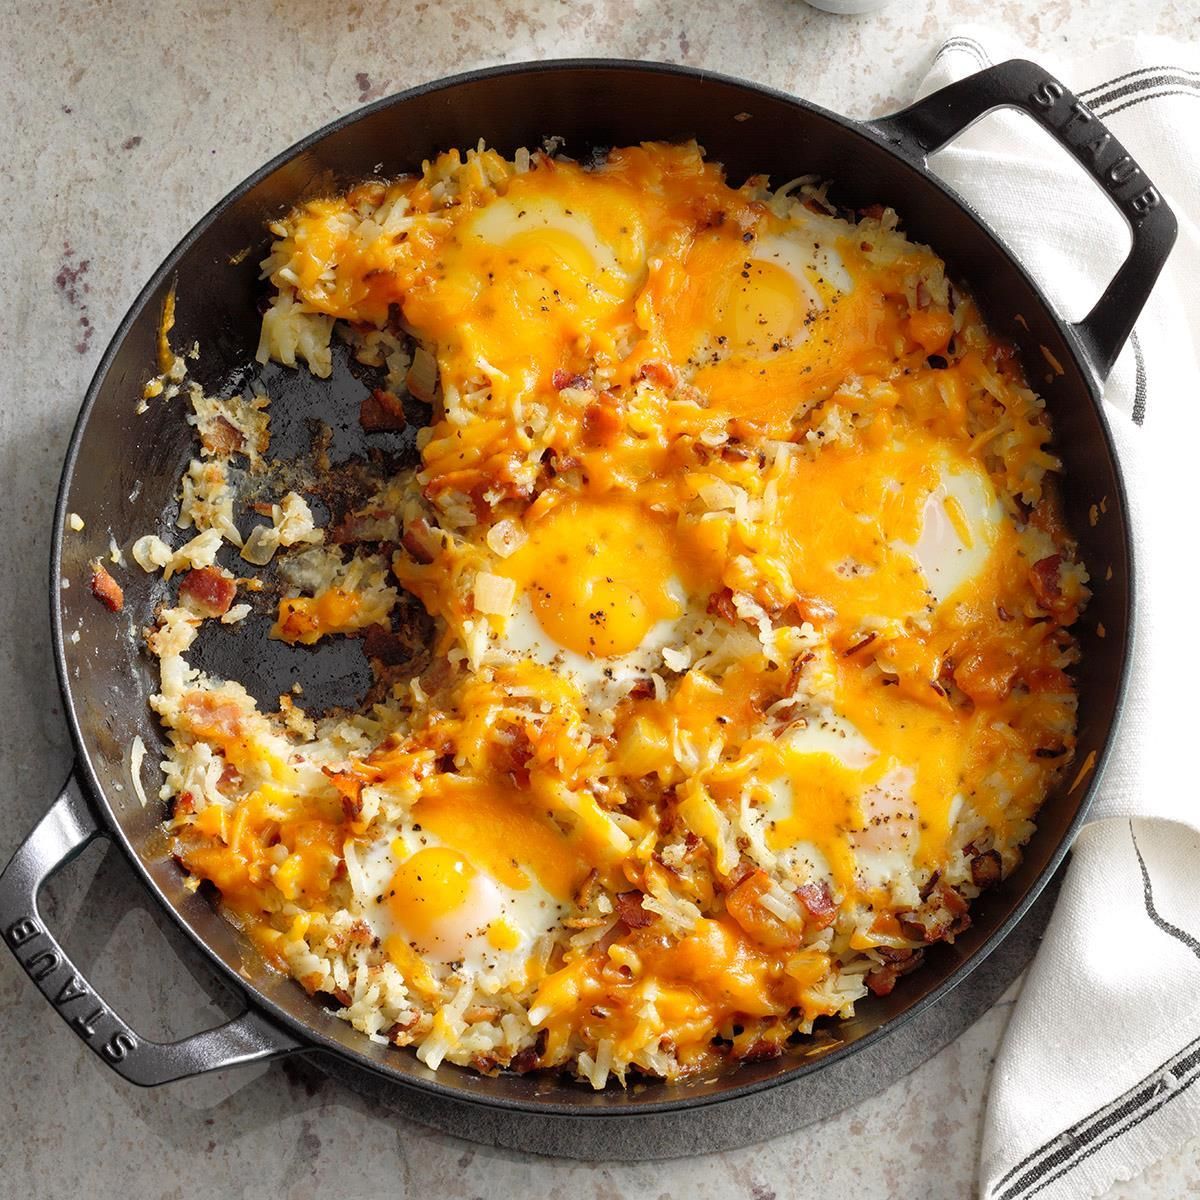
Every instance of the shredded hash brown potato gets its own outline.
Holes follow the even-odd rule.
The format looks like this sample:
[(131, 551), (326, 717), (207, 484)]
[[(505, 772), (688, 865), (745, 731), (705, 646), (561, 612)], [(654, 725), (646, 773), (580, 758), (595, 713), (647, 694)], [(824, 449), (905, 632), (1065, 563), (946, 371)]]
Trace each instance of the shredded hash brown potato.
[[(763, 177), (733, 188), (696, 145), (647, 144), (576, 162), (542, 153), (447, 152), (412, 176), (306, 202), (274, 225), (259, 357), (329, 376), (335, 333), (379, 378), (362, 402), (364, 429), (404, 429), (404, 398), (433, 405), (416, 468), (381, 481), (378, 493), (322, 530), (304, 497), (283, 486), (244, 542), (233, 519), (241, 475), (268, 469), (268, 398), (213, 399), (188, 385), (200, 452), (181, 484), (180, 548), (148, 535), (132, 551), (143, 569), (179, 575), (178, 604), (162, 609), (148, 640), (162, 667), (155, 707), (170, 737), (165, 786), (174, 850), (196, 886), (205, 880), (263, 956), (371, 1038), (482, 1071), (561, 1068), (599, 1088), (636, 1072), (673, 1079), (730, 1062), (774, 1056), (920, 965), (923, 948), (963, 932), (973, 898), (1013, 870), (1040, 804), (1074, 755), (1076, 646), (1069, 631), (1087, 597), (1087, 575), (1056, 507), (1050, 422), (1015, 360), (931, 250), (907, 240), (892, 210), (838, 211), (811, 177), (771, 190)], [(313, 719), (295, 695), (262, 712), (239, 682), (205, 677), (186, 658), (203, 621), (240, 621), (253, 607), (253, 567), (271, 561), (287, 584), (270, 635), (295, 645), (356, 636), (390, 673), (363, 712)], [(433, 618), (433, 643), (407, 660), (393, 618), (405, 591)]]

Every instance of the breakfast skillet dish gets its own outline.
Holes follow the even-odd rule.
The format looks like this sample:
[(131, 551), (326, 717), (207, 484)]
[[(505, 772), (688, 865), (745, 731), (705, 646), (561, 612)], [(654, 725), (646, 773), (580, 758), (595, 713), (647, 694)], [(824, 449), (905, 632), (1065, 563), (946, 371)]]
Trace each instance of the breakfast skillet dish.
[[(162, 672), (154, 707), (169, 735), (164, 788), (173, 853), (265, 957), (369, 1037), (482, 1071), (562, 1068), (599, 1087), (637, 1072), (673, 1079), (726, 1063), (773, 1056), (920, 965), (924, 947), (962, 932), (974, 897), (1014, 868), (1042, 801), (1074, 755), (1076, 645), (1069, 631), (1087, 597), (1087, 575), (1057, 509), (1050, 422), (1016, 361), (931, 250), (906, 240), (891, 209), (839, 212), (815, 178), (731, 187), (696, 145), (647, 144), (575, 161), (550, 153), (447, 152), (412, 176), (306, 202), (273, 226), (259, 358), (329, 376), (336, 338), (379, 379), (361, 404), (365, 431), (402, 428), (406, 397), (431, 405), (416, 467), (378, 480), (374, 494), (319, 528), (308, 499), (268, 460), (271, 402), (261, 389), (206, 396), (167, 345), (145, 401), (185, 392), (200, 449), (181, 482), (178, 549), (149, 534), (131, 552), (175, 589), (146, 636)], [(255, 571), (269, 565), (282, 582), (270, 636), (295, 645), (360, 636), (380, 678), (362, 710), (310, 717), (300, 693), (263, 712), (240, 682), (209, 677), (187, 661), (204, 622), (237, 623), (270, 594)], [(399, 618), (412, 597), (433, 631), (417, 646)], [(113, 582), (99, 565), (92, 586), (111, 607)]]

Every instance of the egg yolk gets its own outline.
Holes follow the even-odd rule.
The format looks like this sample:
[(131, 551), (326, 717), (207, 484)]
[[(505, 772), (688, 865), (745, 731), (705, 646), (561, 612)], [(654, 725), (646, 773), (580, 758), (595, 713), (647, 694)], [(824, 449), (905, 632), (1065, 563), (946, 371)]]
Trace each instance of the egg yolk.
[(504, 571), (529, 599), (542, 629), (561, 647), (589, 657), (613, 657), (634, 651), (658, 622), (682, 615), (678, 579), (693, 576), (682, 548), (671, 536), (669, 523), (630, 500), (577, 500), (562, 503), (535, 523), (521, 549), (504, 564)]
[(393, 877), (388, 892), (387, 903), (393, 917), (414, 937), (424, 939), (436, 937), (442, 923), (466, 904), (477, 876), (475, 868), (458, 852), (448, 847), (434, 846), (420, 850), (402, 863)]

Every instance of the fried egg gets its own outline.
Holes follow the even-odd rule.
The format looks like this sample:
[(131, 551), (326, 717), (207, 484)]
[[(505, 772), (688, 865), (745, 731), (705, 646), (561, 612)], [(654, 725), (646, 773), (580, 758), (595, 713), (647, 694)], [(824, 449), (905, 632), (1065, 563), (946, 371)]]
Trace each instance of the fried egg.
[(950, 595), (985, 572), (1005, 517), (988, 476), (966, 459), (959, 460), (919, 438), (878, 448), (846, 450), (833, 446), (822, 449), (816, 460), (798, 459), (781, 487), (781, 537), (797, 592), (822, 598), (834, 608), (847, 629), (856, 630), (881, 616), (926, 621)]
[(365, 920), (396, 962), (410, 961), (405, 946), (423, 959), (478, 975), (487, 974), (500, 983), (523, 978), (541, 937), (553, 930), (571, 906), (571, 898), (587, 869), (576, 850), (549, 819), (533, 810), (529, 798), (510, 786), (446, 777), (414, 807), (411, 819), (397, 825), (395, 835), (358, 847), (355, 897)]
[(515, 586), (515, 602), (508, 616), (495, 620), (489, 653), (493, 660), (529, 658), (567, 674), (579, 689), (605, 707), (633, 683), (661, 667), (663, 649), (686, 642), (689, 630), (702, 618), (703, 609), (694, 598), (703, 593), (704, 568), (673, 533), (672, 523), (631, 499), (580, 498), (564, 501), (534, 524), (524, 545), (498, 568)]

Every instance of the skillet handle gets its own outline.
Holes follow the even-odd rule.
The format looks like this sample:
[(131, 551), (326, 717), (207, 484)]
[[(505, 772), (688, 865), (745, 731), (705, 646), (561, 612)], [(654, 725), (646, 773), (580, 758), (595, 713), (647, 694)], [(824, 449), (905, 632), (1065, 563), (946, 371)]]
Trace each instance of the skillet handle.
[(73, 1031), (112, 1069), (129, 1082), (142, 1086), (152, 1086), (214, 1070), (275, 1058), (300, 1048), (299, 1042), (251, 1008), (221, 1026), (172, 1043), (154, 1043), (134, 1033), (88, 984), (46, 924), (38, 908), (38, 895), (47, 878), (77, 855), (97, 836), (107, 836), (96, 822), (76, 775), (72, 775), (53, 805), (16, 852), (0, 876), (0, 936), (44, 996)]
[(928, 157), (990, 112), (1002, 107), (1017, 108), (1030, 116), (1076, 159), (1109, 198), (1129, 225), (1133, 243), (1128, 256), (1088, 315), (1070, 327), (1098, 383), (1105, 380), (1133, 328), (1177, 237), (1177, 220), (1160, 193), (1131, 156), (1095, 115), (1058, 80), (1029, 60), (1010, 60), (948, 85), (901, 111), (867, 124), (894, 149), (924, 168)]

